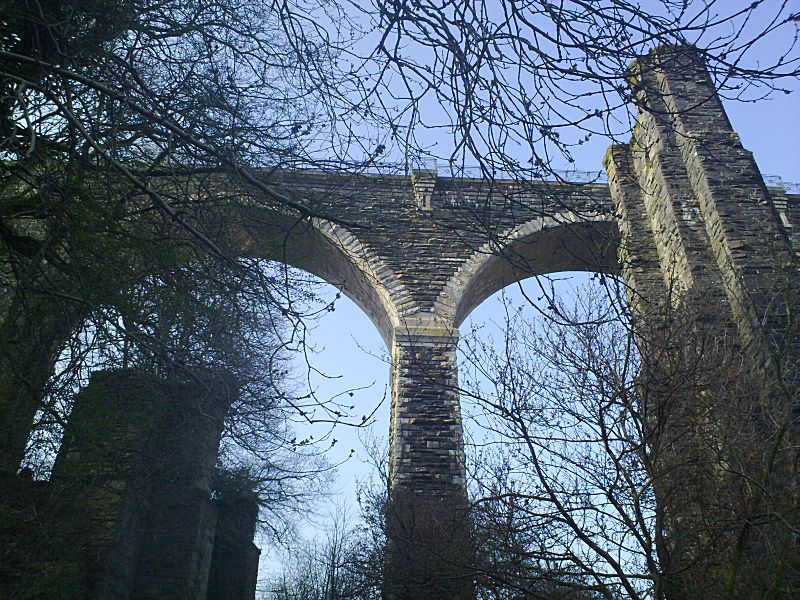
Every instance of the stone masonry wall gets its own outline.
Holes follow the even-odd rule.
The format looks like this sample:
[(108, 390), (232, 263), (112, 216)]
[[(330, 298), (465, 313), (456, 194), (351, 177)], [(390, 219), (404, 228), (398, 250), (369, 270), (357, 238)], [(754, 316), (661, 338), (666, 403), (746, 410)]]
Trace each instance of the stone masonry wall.
[[(742, 147), (737, 134), (733, 131), (703, 63), (692, 49), (680, 48), (654, 53), (642, 63), (643, 80), (659, 91), (653, 96), (662, 98), (675, 138), (663, 144), (676, 149), (686, 168), (686, 176), (681, 179), (688, 182), (696, 203), (696, 221), (703, 223), (706, 237), (732, 316), (737, 325), (744, 345), (752, 360), (766, 366), (780, 350), (783, 335), (787, 330), (786, 307), (797, 305), (797, 268), (788, 236), (751, 154)], [(707, 290), (718, 283), (716, 279), (699, 283)]]
[[(631, 143), (610, 149), (605, 161), (612, 197), (620, 218), (619, 265), (628, 290), (642, 362), (640, 404), (651, 426), (647, 453), (664, 526), (657, 543), (663, 579), (654, 583), (672, 599), (768, 597), (799, 567), (785, 535), (786, 495), (797, 475), (790, 456), (796, 440), (796, 384), (794, 377), (799, 351), (793, 316), (798, 308), (797, 199), (777, 190), (768, 191), (750, 153), (743, 149), (726, 116), (703, 62), (692, 47), (659, 47), (630, 68), (638, 119)], [(780, 516), (760, 519), (747, 513), (755, 507)]]
[(215, 468), (224, 415), (236, 392), (234, 383), (227, 378), (210, 376), (190, 383), (167, 382), (160, 400), (170, 404), (166, 410), (159, 411), (161, 416), (154, 434), (157, 441), (156, 462), (150, 465), (152, 478), (151, 507), (145, 523), (145, 536), (138, 558), (132, 600), (205, 599), (217, 520), (217, 510), (211, 499)]
[(385, 594), (393, 600), (439, 598), (468, 599), (474, 596), (470, 583), (470, 544), (462, 427), (457, 385), (456, 354), (457, 335), (453, 331), (419, 326), (395, 332), (393, 356), (390, 462), (392, 470), (390, 504), (387, 508), (387, 535), (389, 542), (386, 553)]
[(152, 485), (148, 474), (152, 451), (150, 447), (157, 420), (156, 409), (161, 384), (157, 379), (141, 373), (125, 372), (101, 372), (93, 375), (90, 385), (76, 397), (74, 407), (51, 478), (51, 485), (57, 492), (56, 520), (66, 527), (62, 544), (79, 566), (86, 598), (127, 598), (133, 586), (137, 559), (144, 537), (146, 515), (151, 508), (150, 497)]
[(67, 527), (60, 542), (78, 566), (86, 599), (164, 600), (169, 598), (205, 600), (217, 514), (211, 499), (213, 475), (224, 414), (233, 394), (231, 383), (219, 378), (189, 382), (165, 381), (138, 371), (111, 371), (94, 373), (89, 386), (78, 395), (62, 447), (54, 467), (51, 485), (54, 491), (55, 521)]

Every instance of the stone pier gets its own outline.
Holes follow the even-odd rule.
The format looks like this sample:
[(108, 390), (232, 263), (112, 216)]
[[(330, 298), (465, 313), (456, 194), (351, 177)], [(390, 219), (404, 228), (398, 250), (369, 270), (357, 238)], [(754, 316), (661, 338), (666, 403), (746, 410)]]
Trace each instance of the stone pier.
[(387, 513), (386, 595), (393, 599), (441, 598), (466, 599), (475, 596), (472, 589), (470, 529), (463, 444), (463, 435), (457, 384), (456, 355), (457, 331), (437, 324), (431, 318), (417, 321), (395, 330), (392, 357), (392, 402), (390, 440), (390, 500)]

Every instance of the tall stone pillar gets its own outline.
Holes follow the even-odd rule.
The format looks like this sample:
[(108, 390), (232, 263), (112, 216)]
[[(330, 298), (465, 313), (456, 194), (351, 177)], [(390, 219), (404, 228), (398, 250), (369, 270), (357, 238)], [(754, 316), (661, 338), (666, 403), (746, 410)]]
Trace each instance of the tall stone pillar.
[(53, 470), (51, 482), (54, 497), (53, 517), (64, 551), (63, 560), (69, 563), (81, 587), (80, 595), (93, 599), (129, 598), (134, 581), (136, 562), (144, 539), (146, 515), (151, 508), (152, 481), (149, 477), (153, 434), (157, 426), (157, 409), (161, 395), (161, 380), (149, 374), (131, 370), (103, 371), (92, 374), (89, 385), (75, 397), (73, 410)]
[[(796, 326), (788, 321), (798, 303), (797, 266), (787, 229), (781, 220), (751, 153), (746, 150), (733, 130), (701, 57), (693, 47), (679, 46), (658, 48), (632, 65), (632, 79), (639, 110), (633, 150), (641, 164), (639, 171), (645, 189), (654, 189), (645, 181), (660, 170), (666, 186), (681, 189), (683, 198), (674, 193), (671, 198), (680, 213), (677, 222), (697, 231), (697, 241), (687, 238), (681, 242), (685, 254), (697, 256), (692, 271), (707, 279), (695, 282), (695, 287), (718, 286), (730, 317), (736, 326), (742, 347), (754, 368), (771, 370), (775, 377), (775, 362), (787, 354), (798, 354), (798, 341), (788, 339), (785, 334)], [(664, 232), (659, 232), (657, 239), (666, 237)]]
[(136, 600), (205, 599), (217, 512), (211, 500), (212, 479), (224, 416), (234, 388), (225, 378), (208, 377), (205, 381), (168, 380), (136, 370), (95, 372), (89, 385), (78, 396), (52, 475), (54, 518), (65, 558), (81, 587), (80, 596), (93, 600), (121, 598)]
[(459, 599), (475, 598), (470, 573), (472, 551), (465, 479), (462, 426), (457, 385), (456, 358), (457, 331), (436, 324), (431, 320), (408, 323), (394, 332), (390, 445), (390, 476), (387, 515), (388, 541), (385, 572), (386, 596), (392, 600)]
[(650, 428), (646, 457), (652, 469), (659, 514), (656, 536), (664, 580), (657, 583), (670, 599), (765, 597), (777, 592), (798, 565), (791, 534), (798, 526), (795, 507), (799, 483), (796, 464), (798, 338), (797, 334), (798, 268), (786, 223), (782, 221), (750, 153), (743, 148), (726, 115), (702, 59), (693, 47), (659, 47), (632, 65), (630, 78), (637, 107), (637, 123), (631, 143), (610, 149), (606, 161), (610, 187), (620, 223), (619, 257), (642, 357), (641, 408)]
[(145, 523), (145, 535), (138, 558), (134, 585), (130, 600), (205, 600), (217, 520), (217, 509), (211, 499), (214, 475), (224, 417), (237, 390), (232, 378), (209, 373), (192, 382), (168, 381), (162, 386), (164, 404), (155, 434), (157, 444), (153, 462), (150, 466), (152, 483), (151, 504)]
[(258, 497), (251, 489), (247, 489), (248, 481), (241, 479), (237, 480), (225, 477), (223, 473), (215, 488), (216, 495), (217, 523), (207, 593), (208, 600), (255, 600), (260, 552), (253, 542), (259, 511)]

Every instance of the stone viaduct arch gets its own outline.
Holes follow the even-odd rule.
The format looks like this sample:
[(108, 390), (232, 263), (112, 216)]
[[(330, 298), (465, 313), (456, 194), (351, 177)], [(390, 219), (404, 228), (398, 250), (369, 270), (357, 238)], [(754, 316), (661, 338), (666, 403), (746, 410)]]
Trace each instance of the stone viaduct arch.
[(308, 272), (338, 288), (368, 316), (390, 348), (392, 332), (399, 322), (394, 300), (388, 289), (396, 282), (396, 276), (380, 257), (369, 252), (355, 235), (344, 226), (320, 219), (299, 220), (292, 216), (275, 212), (260, 211), (260, 216), (249, 215), (235, 234), (240, 239), (239, 246), (244, 254), (279, 262)]
[[(797, 300), (797, 257), (800, 198), (767, 188), (754, 162), (733, 131), (701, 61), (690, 48), (661, 48), (634, 64), (638, 123), (631, 143), (611, 148), (604, 161), (610, 183), (593, 185), (444, 178), (432, 171), (416, 170), (408, 176), (346, 175), (310, 171), (280, 173), (269, 182), (325, 218), (300, 218), (289, 213), (255, 208), (241, 211), (230, 230), (242, 253), (281, 261), (305, 270), (342, 289), (372, 320), (392, 353), (392, 390), (386, 591), (390, 599), (474, 598), (470, 585), (470, 547), (465, 520), (468, 512), (455, 355), (459, 325), (480, 302), (506, 285), (532, 275), (568, 269), (620, 273), (629, 291), (633, 319), (645, 330), (662, 322), (667, 311), (678, 309), (736, 332), (737, 348), (755, 371), (774, 373), (776, 348), (790, 327), (786, 320)], [(789, 356), (797, 358), (797, 342), (791, 341)], [(639, 339), (645, 355), (649, 339), (644, 334)]]
[[(280, 261), (307, 271), (342, 289), (373, 321), (391, 352), (393, 365), (390, 456), (391, 495), (389, 572), (400, 582), (424, 581), (434, 575), (443, 555), (468, 549), (468, 540), (443, 539), (462, 527), (467, 505), (462, 435), (455, 354), (460, 322), (483, 300), (509, 283), (534, 275), (566, 270), (617, 271), (618, 232), (607, 187), (546, 184), (521, 185), (514, 182), (446, 179), (422, 170), (411, 178), (370, 176), (332, 178), (318, 172), (284, 173), (281, 185), (297, 191), (297, 200), (311, 203), (316, 197), (320, 212), (332, 218), (298, 220), (283, 214), (251, 214), (236, 220), (242, 227), (234, 232), (246, 253)], [(428, 574), (407, 571), (408, 555), (423, 553), (432, 569)], [(339, 225), (337, 221), (365, 224), (357, 229)], [(463, 563), (464, 556), (450, 556), (450, 560)]]
[(440, 304), (455, 300), (455, 309), (452, 315), (453, 326), (457, 328), (478, 305), (496, 292), (511, 284), (532, 276), (565, 271), (600, 271), (613, 274), (618, 271), (617, 257), (618, 235), (616, 224), (608, 213), (586, 214), (579, 219), (573, 213), (564, 213), (535, 219), (504, 233), (501, 237), (503, 244), (489, 242), (476, 251), (448, 281), (441, 295)]
[[(798, 297), (797, 226), (800, 222), (800, 199), (766, 187), (750, 153), (742, 147), (728, 120), (702, 62), (691, 48), (660, 48), (632, 66), (638, 121), (631, 143), (609, 149), (605, 162), (609, 186), (450, 179), (423, 169), (405, 177), (362, 176), (335, 180), (319, 173), (286, 173), (282, 184), (310, 196), (331, 220), (366, 224), (357, 231), (317, 224), (353, 264), (353, 269), (338, 269), (352, 298), (370, 314), (390, 348), (393, 360), (387, 564), (387, 593), (390, 598), (469, 598), (469, 541), (455, 532), (462, 530), (467, 505), (455, 358), (458, 325), (481, 301), (504, 286), (529, 276), (567, 269), (619, 273), (624, 280), (641, 350), (646, 356), (655, 331), (678, 313), (696, 334), (708, 327), (733, 340), (727, 350), (740, 353), (749, 369), (765, 382), (780, 380), (779, 365), (797, 360), (797, 341), (785, 338)], [(361, 294), (374, 291), (381, 295), (382, 318)], [(350, 281), (365, 276), (371, 286)], [(680, 526), (670, 533), (678, 540)]]

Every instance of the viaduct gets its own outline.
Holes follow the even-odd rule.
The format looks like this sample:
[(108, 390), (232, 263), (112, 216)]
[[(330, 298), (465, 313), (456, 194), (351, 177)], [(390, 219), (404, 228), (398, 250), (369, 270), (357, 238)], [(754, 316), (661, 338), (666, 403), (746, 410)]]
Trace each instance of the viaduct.
[[(736, 350), (763, 381), (773, 381), (787, 359), (796, 359), (797, 343), (786, 336), (797, 297), (797, 249), (800, 242), (800, 197), (766, 186), (753, 159), (734, 132), (702, 62), (691, 48), (658, 48), (632, 66), (632, 88), (639, 118), (630, 144), (610, 148), (604, 160), (608, 185), (447, 178), (428, 170), (415, 170), (407, 176), (347, 175), (308, 171), (278, 173), (269, 182), (328, 219), (298, 217), (288, 212), (245, 211), (229, 234), (237, 238), (244, 254), (279, 260), (310, 272), (343, 290), (372, 320), (391, 352), (390, 499), (387, 516), (386, 596), (392, 599), (473, 598), (469, 567), (468, 507), (455, 353), (459, 326), (477, 305), (504, 286), (532, 275), (572, 270), (619, 274), (625, 285), (643, 357), (654, 340), (647, 333), (677, 312), (713, 325), (734, 337)], [(255, 516), (225, 521), (224, 506), (211, 503), (206, 475), (215, 458), (224, 412), (224, 385), (202, 419), (185, 422), (185, 437), (161, 443), (159, 453), (192, 450), (194, 471), (176, 484), (173, 473), (170, 493), (147, 491), (162, 506), (168, 496), (174, 508), (151, 523), (138, 522), (129, 492), (91, 496), (92, 510), (105, 511), (103, 523), (81, 534), (103, 538), (94, 545), (106, 566), (91, 598), (253, 598), (254, 551), (251, 541)], [(97, 424), (115, 444), (141, 444), (159, 430), (151, 409), (131, 409), (134, 394), (118, 402), (119, 413), (92, 411), (91, 396), (117, 374), (100, 377), (78, 397), (74, 418)], [(209, 576), (224, 563), (245, 583), (232, 596), (209, 593)], [(72, 441), (66, 440), (54, 469), (54, 479), (88, 467)], [(122, 540), (161, 527), (174, 529), (160, 549)], [(158, 561), (155, 556), (171, 555), (169, 544), (193, 560)], [(215, 533), (237, 540), (226, 549), (215, 549)], [(135, 478), (136, 467), (130, 466), (114, 480)], [(159, 388), (158, 394), (193, 395)], [(22, 448), (10, 453), (18, 466)], [(229, 556), (238, 547), (241, 561)]]

